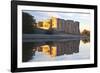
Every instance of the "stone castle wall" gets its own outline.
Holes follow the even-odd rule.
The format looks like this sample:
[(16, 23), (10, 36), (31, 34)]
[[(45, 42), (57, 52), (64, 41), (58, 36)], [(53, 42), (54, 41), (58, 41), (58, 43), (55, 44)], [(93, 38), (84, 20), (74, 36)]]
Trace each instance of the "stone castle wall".
[[(62, 32), (62, 33), (67, 33), (67, 34), (80, 34), (80, 30), (79, 30), (79, 22), (78, 21), (73, 21), (73, 20), (64, 20), (65, 19), (55, 18), (55, 17), (52, 17), (51, 19), (48, 20), (48, 21), (45, 20), (45, 21), (41, 21), (44, 22), (42, 23), (42, 26), (39, 21), (37, 25), (38, 25), (38, 28), (42, 28), (42, 29), (50, 29), (50, 27), (51, 27), (51, 29), (54, 29), (55, 31), (60, 33)], [(41, 26), (40, 25), (41, 25)], [(52, 27), (51, 26), (52, 26)]]
[(61, 19), (57, 19), (57, 27), (56, 31), (65, 32), (65, 33), (74, 34), (80, 34), (79, 26), (79, 22), (77, 21), (74, 22), (73, 20), (67, 20)]

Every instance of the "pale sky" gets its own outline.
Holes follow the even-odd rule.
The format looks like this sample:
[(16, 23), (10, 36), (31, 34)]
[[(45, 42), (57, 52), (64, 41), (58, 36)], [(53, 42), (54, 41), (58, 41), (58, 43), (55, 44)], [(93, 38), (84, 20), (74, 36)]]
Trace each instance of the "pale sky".
[(85, 29), (90, 30), (91, 21), (90, 17), (91, 19), (91, 15), (88, 13), (80, 13), (72, 12), (74, 13), (70, 12), (53, 12), (39, 11), (34, 11), (24, 10), (22, 11), (28, 13), (33, 16), (34, 16), (34, 17), (38, 23), (38, 21), (41, 21), (46, 19), (50, 19), (51, 16), (63, 19), (68, 20), (72, 20), (81, 22), (80, 23), (80, 31), (83, 31)]

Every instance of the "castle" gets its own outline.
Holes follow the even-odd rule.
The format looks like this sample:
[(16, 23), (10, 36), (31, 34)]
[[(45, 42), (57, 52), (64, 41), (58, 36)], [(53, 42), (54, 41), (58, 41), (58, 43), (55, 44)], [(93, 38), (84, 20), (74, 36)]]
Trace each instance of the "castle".
[(56, 31), (53, 32), (57, 33), (57, 32), (71, 34), (80, 34), (79, 26), (79, 22), (77, 21), (70, 20), (66, 20), (54, 17), (50, 17), (52, 18), (42, 21), (39, 21), (36, 26), (37, 26), (37, 28), (48, 30), (52, 29)]

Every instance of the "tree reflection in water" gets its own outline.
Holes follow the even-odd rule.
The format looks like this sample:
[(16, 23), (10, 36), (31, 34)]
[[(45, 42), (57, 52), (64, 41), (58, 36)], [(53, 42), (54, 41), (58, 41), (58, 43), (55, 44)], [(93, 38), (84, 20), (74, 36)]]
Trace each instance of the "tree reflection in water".
[(84, 39), (81, 41), (85, 44), (90, 42), (90, 38), (86, 39)]

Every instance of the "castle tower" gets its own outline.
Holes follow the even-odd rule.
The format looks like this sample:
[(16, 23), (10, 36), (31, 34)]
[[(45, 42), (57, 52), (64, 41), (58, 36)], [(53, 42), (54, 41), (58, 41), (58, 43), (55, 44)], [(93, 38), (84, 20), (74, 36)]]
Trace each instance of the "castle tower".
[(79, 22), (77, 21), (74, 22), (75, 28), (75, 34), (80, 34), (79, 26)]

